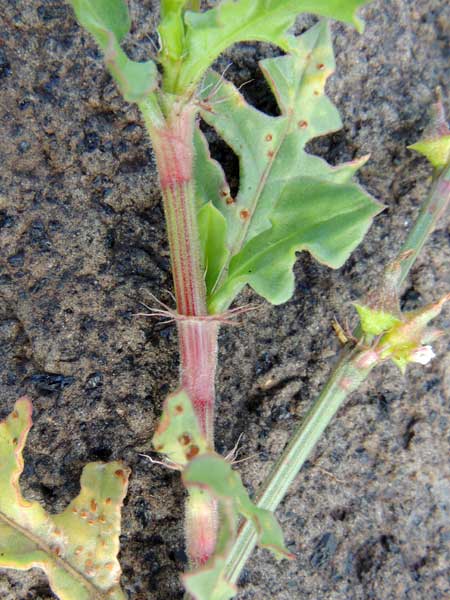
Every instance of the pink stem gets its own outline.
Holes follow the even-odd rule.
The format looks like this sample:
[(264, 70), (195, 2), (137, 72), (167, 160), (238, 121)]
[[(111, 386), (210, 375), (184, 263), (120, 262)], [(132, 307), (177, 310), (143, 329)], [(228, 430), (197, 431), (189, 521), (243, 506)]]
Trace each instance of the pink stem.
[[(180, 383), (191, 399), (203, 433), (213, 449), (214, 443), (214, 423), (215, 379), (217, 359), (218, 322), (196, 319), (207, 315), (206, 290), (197, 222), (195, 194), (193, 176), (195, 108), (188, 105), (172, 111), (171, 116), (163, 126), (154, 127), (151, 122), (146, 122), (151, 136), (158, 166), (168, 233), (177, 309), (178, 314), (192, 318), (177, 321), (180, 353)], [(191, 565), (196, 568), (206, 563), (213, 553), (216, 545), (218, 521), (216, 500), (206, 493), (190, 494), (186, 506), (186, 546)]]

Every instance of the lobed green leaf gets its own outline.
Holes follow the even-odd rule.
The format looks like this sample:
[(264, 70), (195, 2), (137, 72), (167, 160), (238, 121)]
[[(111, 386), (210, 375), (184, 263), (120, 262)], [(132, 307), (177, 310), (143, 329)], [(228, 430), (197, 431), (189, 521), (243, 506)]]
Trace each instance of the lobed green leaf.
[(176, 73), (166, 73), (170, 91), (174, 93), (182, 93), (188, 90), (193, 90), (204, 73), (219, 55), (233, 44), (243, 41), (261, 41), (276, 44), (286, 51), (290, 49), (291, 39), (287, 32), (299, 14), (307, 12), (352, 23), (361, 31), (363, 22), (356, 16), (357, 9), (368, 2), (365, 0), (222, 0), (215, 8), (202, 12), (186, 12), (185, 20), (184, 60)]
[(121, 47), (120, 43), (129, 31), (131, 23), (126, 2), (122, 0), (68, 0), (72, 6), (78, 21), (94, 38), (104, 54), (105, 62), (111, 74), (116, 81), (125, 99), (131, 102), (137, 102), (143, 99), (155, 89), (158, 82), (158, 73), (155, 63), (151, 60), (141, 63), (130, 60)]
[[(225, 217), (227, 225), (227, 248), (229, 255), (211, 291), (209, 307), (211, 313), (225, 310), (245, 284), (249, 283), (270, 302), (279, 303), (289, 298), (293, 290), (292, 268), (297, 250), (307, 249), (319, 260), (335, 268), (340, 266), (361, 240), (381, 206), (350, 181), (357, 170), (365, 162), (366, 157), (335, 167), (307, 153), (305, 147), (310, 140), (341, 128), (341, 121), (337, 110), (324, 93), (326, 82), (335, 66), (328, 22), (322, 21), (291, 43), (292, 54), (260, 62), (261, 68), (279, 104), (281, 116), (273, 117), (259, 111), (247, 103), (240, 92), (230, 83), (225, 83), (213, 72), (205, 80), (202, 117), (212, 126), (240, 158), (240, 188), (236, 198), (231, 198), (220, 173), (216, 171), (216, 186), (220, 191), (211, 196), (213, 204)], [(196, 171), (198, 184), (201, 188), (208, 173), (206, 168)], [(330, 219), (324, 221), (322, 211), (331, 208)], [(310, 237), (316, 231), (319, 236), (314, 243)], [(257, 259), (251, 260), (251, 252), (259, 252)], [(272, 261), (269, 254), (269, 247), (275, 253)], [(210, 237), (203, 228), (202, 236)], [(352, 193), (345, 199), (346, 189)], [(309, 230), (303, 221), (306, 216)]]
[(80, 493), (60, 515), (50, 515), (36, 502), (31, 502), (23, 498), (20, 491), (19, 479), (24, 467), (22, 453), (31, 424), (31, 403), (26, 397), (17, 401), (11, 415), (0, 424), (0, 567), (23, 570), (38, 567), (44, 570), (54, 593), (63, 600), (125, 600), (125, 596), (118, 584), (120, 577), (120, 567), (116, 557), (119, 550), (120, 511), (127, 487), (129, 470), (120, 463), (90, 463), (83, 469)]

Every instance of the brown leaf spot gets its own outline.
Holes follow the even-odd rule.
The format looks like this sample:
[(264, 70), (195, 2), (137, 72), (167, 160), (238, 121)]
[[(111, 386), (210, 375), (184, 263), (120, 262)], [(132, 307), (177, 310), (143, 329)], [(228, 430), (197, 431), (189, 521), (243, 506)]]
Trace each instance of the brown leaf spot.
[(106, 519), (104, 515), (100, 515), (98, 519), (98, 521), (102, 524), (106, 523)]
[(112, 571), (114, 567), (114, 563), (110, 562), (109, 562), (104, 565), (104, 568), (110, 571)]
[(62, 533), (60, 529), (56, 528), (58, 529), (55, 529), (53, 533), (55, 534), (53, 535), (60, 536), (61, 536), (61, 532)]
[(267, 153), (267, 155), (269, 158), (273, 158), (275, 154), (275, 153), (273, 150), (269, 150)]
[(77, 514), (78, 512), (77, 508), (74, 506), (73, 506), (71, 510), (72, 510), (72, 513)]
[(86, 519), (88, 516), (88, 512), (86, 510), (82, 510), (80, 513), (80, 517), (84, 519)]
[(191, 442), (191, 438), (187, 433), (183, 433), (178, 439), (178, 440), (182, 445), (186, 446)]
[(196, 457), (199, 453), (199, 449), (198, 446), (192, 444), (186, 454), (186, 458), (189, 460), (191, 460)]
[(87, 559), (84, 564), (85, 568), (88, 569), (93, 567), (94, 565), (93, 560), (91, 559)]
[(12, 418), (15, 419), (19, 418), (19, 414), (17, 410), (14, 410), (12, 413)]
[(317, 64), (317, 69), (320, 70), (324, 70), (325, 68), (325, 64), (321, 63)]
[(250, 211), (248, 209), (244, 209), (240, 211), (240, 216), (243, 220), (247, 220), (250, 216)]
[(12, 443), (15, 447), (16, 446), (18, 442), (18, 438), (14, 438), (12, 441)]
[(306, 120), (302, 120), (298, 122), (298, 126), (300, 129), (304, 129), (308, 127), (308, 122)]
[(105, 504), (110, 505), (112, 503), (112, 499), (109, 497), (108, 496), (105, 500)]
[(90, 505), (92, 513), (97, 511), (97, 504), (95, 500), (96, 499), (91, 499)]
[(314, 96), (319, 96), (320, 94), (321, 93), (317, 90), (313, 90), (315, 91), (313, 92)]
[(182, 414), (184, 411), (184, 409), (182, 405), (176, 405), (175, 408), (175, 412), (179, 414)]
[(231, 205), (235, 203), (235, 199), (233, 197), (229, 196), (226, 199), (226, 203), (227, 205)]
[(93, 525), (95, 525), (96, 521), (95, 519), (90, 519), (86, 522), (88, 522), (88, 524), (92, 526)]
[(81, 546), (77, 546), (74, 552), (75, 555), (77, 556), (81, 554), (83, 552), (84, 548)]
[(121, 469), (119, 469), (115, 471), (115, 475), (116, 477), (121, 479), (124, 484), (126, 481), (126, 477), (125, 472)]
[(273, 137), (272, 134), (268, 133), (270, 134), (268, 134), (265, 136), (265, 140), (268, 142), (272, 141)]
[(59, 556), (61, 553), (61, 548), (57, 546), (56, 546), (52, 548), (52, 552), (57, 556)]

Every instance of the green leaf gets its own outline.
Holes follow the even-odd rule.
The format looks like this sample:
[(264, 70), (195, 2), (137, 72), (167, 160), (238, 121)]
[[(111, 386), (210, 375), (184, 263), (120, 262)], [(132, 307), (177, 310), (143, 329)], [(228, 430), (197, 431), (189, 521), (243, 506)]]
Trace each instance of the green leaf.
[(441, 168), (446, 166), (450, 161), (450, 134), (433, 139), (424, 139), (408, 147), (408, 148), (416, 151), (426, 157), (435, 168)]
[[(273, 214), (282, 194), (289, 186), (293, 196), (303, 197), (303, 188), (308, 188), (312, 177), (318, 181), (340, 185), (348, 183), (367, 157), (334, 167), (304, 151), (306, 144), (314, 138), (339, 129), (341, 121), (337, 110), (324, 93), (326, 82), (335, 66), (328, 23), (321, 22), (296, 40), (291, 55), (261, 61), (261, 68), (272, 89), (280, 107), (281, 117), (272, 117), (257, 110), (248, 104), (238, 90), (230, 83), (223, 83), (217, 74), (211, 73), (206, 79), (202, 117), (213, 127), (238, 156), (240, 161), (240, 186), (238, 196), (232, 201), (224, 190), (223, 194), (214, 195), (212, 201), (227, 219), (227, 245), (232, 262), (250, 240), (271, 227)], [(210, 303), (210, 312), (223, 311), (245, 283), (227, 280), (226, 264)], [(365, 195), (365, 203), (371, 215), (376, 213), (374, 201)], [(296, 205), (292, 218), (292, 226), (298, 223), (299, 211), (308, 209)], [(359, 190), (355, 211), (359, 213), (363, 191)], [(337, 238), (345, 242), (344, 256), (351, 244), (337, 232)], [(281, 272), (278, 276), (280, 283), (292, 279)], [(199, 182), (207, 178), (199, 170), (196, 174)], [(357, 234), (352, 250), (361, 239)], [(350, 207), (346, 204), (342, 209), (348, 211)], [(369, 225), (370, 217), (364, 229)]]
[(395, 325), (401, 322), (399, 318), (394, 315), (382, 310), (374, 309), (357, 303), (353, 303), (359, 315), (361, 327), (364, 333), (371, 335), (379, 335), (391, 329)]
[(219, 503), (233, 506), (233, 511), (252, 521), (258, 533), (259, 544), (263, 547), (270, 549), (277, 558), (293, 558), (284, 545), (282, 530), (271, 512), (260, 508), (253, 504), (244, 486), (238, 473), (234, 471), (226, 460), (216, 454), (204, 454), (189, 463), (183, 473), (183, 481), (186, 487), (194, 487), (205, 490), (218, 499)]
[(220, 54), (233, 44), (243, 41), (261, 41), (276, 44), (286, 51), (290, 49), (291, 39), (287, 32), (299, 14), (307, 12), (352, 23), (361, 31), (363, 22), (356, 17), (356, 10), (368, 2), (366, 0), (222, 0), (217, 6), (204, 12), (186, 12), (185, 17), (186, 36), (184, 43), (184, 53), (186, 57), (178, 72), (165, 72), (169, 91), (181, 93), (194, 88), (208, 68)]
[(203, 262), (206, 269), (206, 274), (205, 278), (207, 291), (210, 296), (213, 291), (216, 283), (226, 263), (229, 254), (226, 245), (226, 232), (227, 224), (225, 218), (217, 208), (210, 202), (202, 207), (198, 214), (199, 232), (202, 244)]
[(22, 570), (38, 567), (44, 570), (54, 593), (63, 600), (125, 600), (125, 596), (118, 584), (120, 577), (120, 567), (116, 557), (119, 550), (120, 511), (127, 487), (129, 470), (120, 463), (90, 463), (83, 469), (80, 493), (60, 515), (49, 515), (38, 503), (24, 499), (20, 493), (19, 479), (24, 467), (22, 453), (31, 424), (31, 402), (25, 397), (16, 402), (14, 410), (9, 417), (0, 423), (0, 567), (12, 568)]
[(226, 562), (224, 558), (220, 557), (215, 559), (206, 567), (187, 574), (183, 575), (183, 581), (186, 591), (190, 593), (195, 600), (229, 600), (237, 594), (237, 590), (236, 586), (226, 580), (225, 575)]
[(249, 284), (259, 294), (275, 305), (288, 301), (294, 290), (294, 277), (292, 268), (296, 260), (296, 251), (307, 250), (320, 262), (334, 269), (342, 266), (356, 246), (361, 242), (371, 223), (373, 217), (381, 209), (375, 201), (369, 201), (364, 191), (357, 184), (334, 184), (313, 179), (300, 178), (287, 183), (282, 190), (280, 199), (272, 212), (271, 220), (272, 226), (249, 241), (231, 261), (227, 278), (222, 286), (210, 299), (210, 312), (221, 311), (239, 292), (245, 284)]
[(163, 412), (160, 423), (152, 441), (155, 450), (166, 455), (169, 460), (173, 463), (180, 466), (186, 465), (188, 462), (198, 455), (208, 451), (209, 447), (205, 439), (201, 434), (196, 415), (189, 397), (184, 390), (181, 390), (168, 396), (164, 404)]
[(142, 100), (156, 88), (158, 75), (155, 63), (151, 60), (141, 63), (130, 60), (120, 46), (121, 42), (130, 29), (130, 20), (127, 6), (124, 0), (68, 0), (74, 10), (78, 22), (94, 37), (104, 54), (106, 64), (111, 74), (117, 82), (122, 94), (127, 101), (136, 102)]

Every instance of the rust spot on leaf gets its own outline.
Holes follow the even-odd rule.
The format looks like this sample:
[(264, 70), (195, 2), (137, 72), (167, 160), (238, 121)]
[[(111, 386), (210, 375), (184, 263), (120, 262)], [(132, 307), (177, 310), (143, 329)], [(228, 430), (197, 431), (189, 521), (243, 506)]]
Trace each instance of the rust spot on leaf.
[(191, 442), (191, 438), (187, 433), (183, 433), (178, 439), (178, 440), (182, 445), (186, 446)]
[(231, 205), (235, 203), (235, 199), (233, 197), (229, 196), (226, 199), (226, 203), (227, 205)]
[(102, 524), (106, 523), (106, 519), (104, 515), (100, 515), (98, 519), (98, 521)]
[(76, 506), (72, 507), (72, 513), (77, 514), (78, 512), (77, 508), (75, 507)]
[(304, 129), (308, 127), (308, 122), (306, 120), (302, 120), (298, 122), (298, 127), (302, 129)]
[(244, 209), (240, 211), (240, 216), (243, 220), (247, 220), (250, 216), (250, 211), (248, 209)]
[(12, 443), (15, 447), (16, 446), (18, 442), (18, 438), (14, 438), (12, 441)]
[(199, 450), (198, 446), (194, 445), (191, 445), (189, 449), (187, 453), (186, 452), (186, 457), (188, 460), (192, 460), (194, 458), (199, 454)]
[(15, 419), (19, 418), (19, 414), (15, 409), (12, 413), (12, 418)]
[(105, 504), (110, 505), (112, 503), (112, 499), (109, 497), (108, 496), (105, 500)]
[(88, 517), (88, 512), (86, 510), (82, 510), (80, 513), (80, 517), (84, 519)]
[(62, 533), (60, 529), (56, 528), (58, 529), (55, 529), (53, 533), (55, 534), (53, 535), (60, 536), (61, 536), (61, 532)]
[(105, 569), (110, 570), (108, 571), (112, 571), (114, 567), (114, 563), (110, 562), (109, 562), (104, 565)]
[(175, 412), (179, 414), (182, 414), (184, 411), (184, 409), (182, 405), (176, 405), (175, 408)]
[(95, 519), (90, 519), (86, 522), (88, 522), (88, 524), (92, 526), (93, 525), (95, 525), (96, 521)]
[(81, 554), (83, 552), (84, 548), (81, 546), (77, 546), (74, 552), (75, 555), (77, 556)]
[(267, 153), (267, 154), (269, 158), (273, 158), (275, 154), (276, 153), (272, 150), (269, 150)]
[(317, 64), (317, 69), (320, 70), (324, 70), (325, 68), (325, 64), (321, 63)]
[(96, 499), (91, 499), (90, 507), (92, 512), (96, 512), (97, 510), (97, 504), (95, 500)]
[(272, 133), (271, 135), (270, 133), (266, 135), (265, 140), (268, 142), (272, 141), (273, 138)]
[(121, 469), (119, 469), (115, 471), (115, 475), (116, 477), (121, 479), (124, 482), (126, 482), (126, 477), (124, 471)]
[(52, 548), (52, 552), (57, 556), (58, 556), (61, 554), (61, 550), (60, 547), (56, 546)]

